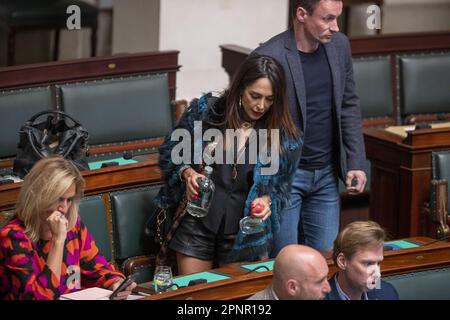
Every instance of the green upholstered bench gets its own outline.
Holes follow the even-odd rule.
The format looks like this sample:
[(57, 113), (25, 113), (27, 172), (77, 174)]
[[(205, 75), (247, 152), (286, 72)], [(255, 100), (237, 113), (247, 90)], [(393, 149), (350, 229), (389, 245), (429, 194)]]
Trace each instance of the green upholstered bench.
[(450, 300), (450, 268), (442, 268), (438, 269), (414, 272), (391, 276), (383, 277), (384, 280), (392, 284), (397, 290), (399, 294), (399, 298), (402, 300)]
[(154, 185), (117, 191), (91, 196), (84, 197), (80, 203), (79, 214), (94, 239), (101, 254), (109, 261), (114, 264), (126, 274), (140, 272), (139, 282), (144, 282), (152, 279), (155, 265), (154, 261), (159, 249), (159, 244), (155, 243), (154, 239), (145, 233), (145, 225), (147, 221), (156, 211), (153, 203), (153, 199), (160, 189), (160, 185)]
[(158, 138), (169, 134), (173, 126), (173, 113), (170, 99), (167, 74), (158, 74), (154, 75), (148, 75), (116, 78), (103, 80), (94, 80), (57, 86), (58, 92), (58, 106), (83, 124), (90, 134), (89, 145), (100, 145)]
[(79, 215), (93, 237), (100, 252), (108, 261), (112, 261), (112, 253), (109, 221), (105, 204), (102, 195), (87, 196), (83, 198), (80, 204), (79, 211)]
[(391, 84), (392, 80), (391, 69), (391, 61), (389, 56), (382, 56), (378, 57), (353, 58), (354, 78), (356, 87), (356, 91), (360, 100), (361, 113), (363, 121), (363, 126), (381, 126), (392, 125), (396, 123), (393, 104)]
[(429, 121), (450, 120), (450, 53), (446, 53), (438, 54), (404, 55), (399, 56), (399, 94), (401, 115), (403, 123), (408, 124), (423, 121)]
[(0, 139), (0, 159), (5, 158), (12, 157), (16, 154), (19, 141), (19, 131), (22, 125), (33, 115), (41, 111), (52, 109), (52, 97), (50, 87), (37, 87), (39, 88), (20, 89), (0, 92), (0, 126), (1, 130)]
[[(432, 236), (435, 236), (438, 238), (443, 237), (448, 235), (449, 231), (448, 227), (450, 224), (450, 211), (449, 207), (450, 197), (450, 150), (446, 150), (444, 151), (440, 151), (432, 152), (432, 179), (435, 181), (445, 181), (447, 184), (447, 194), (443, 194), (438, 191), (434, 191), (436, 195), (431, 194), (430, 197), (431, 199), (435, 198), (436, 203), (430, 205), (430, 212), (433, 222), (438, 223), (436, 228), (437, 234)], [(440, 212), (436, 212), (436, 207), (440, 208), (443, 210), (447, 210), (445, 218), (441, 218)], [(446, 227), (445, 222), (447, 225)]]
[(110, 210), (112, 221), (112, 238), (114, 258), (116, 262), (125, 273), (133, 273), (137, 271), (140, 273), (140, 281), (150, 280), (153, 276), (154, 258), (159, 249), (159, 245), (155, 243), (153, 239), (145, 233), (145, 224), (151, 215), (156, 211), (152, 201), (159, 191), (160, 185), (140, 188), (129, 189), (110, 193)]

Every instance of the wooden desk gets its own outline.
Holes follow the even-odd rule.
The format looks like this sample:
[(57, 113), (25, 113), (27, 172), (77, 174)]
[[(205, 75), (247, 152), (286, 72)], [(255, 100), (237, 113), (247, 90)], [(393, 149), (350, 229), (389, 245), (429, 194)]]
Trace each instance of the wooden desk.
[[(149, 300), (174, 299), (179, 300), (183, 299), (202, 300), (221, 300), (244, 299), (263, 289), (272, 282), (272, 271), (258, 272), (248, 273), (248, 270), (241, 268), (239, 263), (233, 263), (210, 271), (228, 274), (231, 278), (229, 279), (182, 288), (157, 295), (153, 295), (143, 298)], [(404, 273), (414, 271), (431, 269), (441, 267), (450, 266), (450, 243), (439, 241), (431, 243), (434, 239), (423, 237), (407, 238), (419, 244), (429, 244), (422, 247), (389, 251), (385, 252), (384, 256), (385, 258), (382, 264), (382, 275), (384, 276)], [(332, 260), (328, 259), (329, 273), (329, 278), (337, 271)], [(153, 294), (154, 292), (139, 285), (136, 290)]]
[[(132, 187), (136, 187), (150, 185), (160, 183), (161, 179), (161, 174), (158, 165), (159, 153), (150, 154), (138, 156), (140, 162), (133, 164), (116, 166), (86, 171), (81, 171), (86, 183), (85, 195), (89, 195)], [(15, 205), (22, 183), (13, 183), (15, 184), (0, 185), (0, 211), (11, 209)]]
[(425, 201), (429, 201), (430, 195), (431, 165), (431, 151), (450, 149), (450, 127), (440, 129), (429, 129), (410, 131), (406, 139), (382, 129), (364, 129), (364, 134), (367, 158), (371, 161), (371, 177), (370, 218), (378, 222), (389, 231), (391, 238), (399, 238), (420, 235), (424, 234), (424, 218), (421, 214), (421, 207)]

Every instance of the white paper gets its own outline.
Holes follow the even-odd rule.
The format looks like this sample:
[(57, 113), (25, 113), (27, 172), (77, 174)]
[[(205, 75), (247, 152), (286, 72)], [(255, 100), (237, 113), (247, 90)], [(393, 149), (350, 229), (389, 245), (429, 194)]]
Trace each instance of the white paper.
[[(75, 292), (61, 295), (60, 300), (109, 300), (109, 297), (112, 293), (112, 291), (107, 289), (96, 287), (92, 287), (94, 288), (89, 288), (85, 289)], [(130, 294), (127, 298), (127, 300), (135, 300), (143, 298), (143, 296)]]
[(75, 292), (62, 295), (61, 295), (60, 299), (63, 300), (109, 300), (109, 296), (113, 293), (111, 292), (113, 291), (102, 288), (94, 287), (93, 288), (89, 288), (85, 289)]

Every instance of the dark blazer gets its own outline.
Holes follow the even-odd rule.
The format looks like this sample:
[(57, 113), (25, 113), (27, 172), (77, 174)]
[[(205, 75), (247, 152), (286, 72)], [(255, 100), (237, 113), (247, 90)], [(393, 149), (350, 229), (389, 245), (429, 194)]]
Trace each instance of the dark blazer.
[[(399, 296), (397, 291), (394, 286), (387, 282), (381, 280), (381, 284), (380, 289), (374, 289), (368, 292), (367, 291), (367, 295), (369, 300), (399, 300)], [(331, 292), (327, 294), (325, 300), (342, 300), (338, 292), (336, 285), (335, 280), (337, 274), (336, 272), (329, 281), (331, 289)]]
[[(338, 155), (339, 175), (345, 182), (345, 177), (348, 170), (365, 170), (365, 152), (362, 131), (359, 100), (355, 92), (355, 85), (353, 77), (353, 69), (350, 45), (346, 36), (341, 33), (334, 33), (331, 42), (324, 45), (330, 66), (333, 84), (334, 118), (336, 129), (338, 135), (337, 139), (339, 146)], [(290, 29), (270, 39), (259, 47), (252, 53), (271, 56), (281, 63), (285, 71), (287, 83), (287, 91), (290, 111), (294, 121), (302, 133), (308, 123), (305, 118), (306, 110), (306, 91), (301, 62), (295, 39), (294, 30)]]

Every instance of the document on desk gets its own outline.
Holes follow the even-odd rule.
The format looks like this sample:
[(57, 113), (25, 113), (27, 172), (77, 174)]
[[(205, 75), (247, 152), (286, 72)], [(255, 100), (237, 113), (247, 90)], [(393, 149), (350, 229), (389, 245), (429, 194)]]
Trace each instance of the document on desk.
[[(61, 295), (60, 300), (109, 300), (109, 297), (112, 293), (112, 291), (107, 289), (96, 287), (92, 287), (94, 288), (89, 288), (81, 290), (71, 293)], [(137, 295), (129, 295), (126, 300), (136, 300), (144, 297)]]

